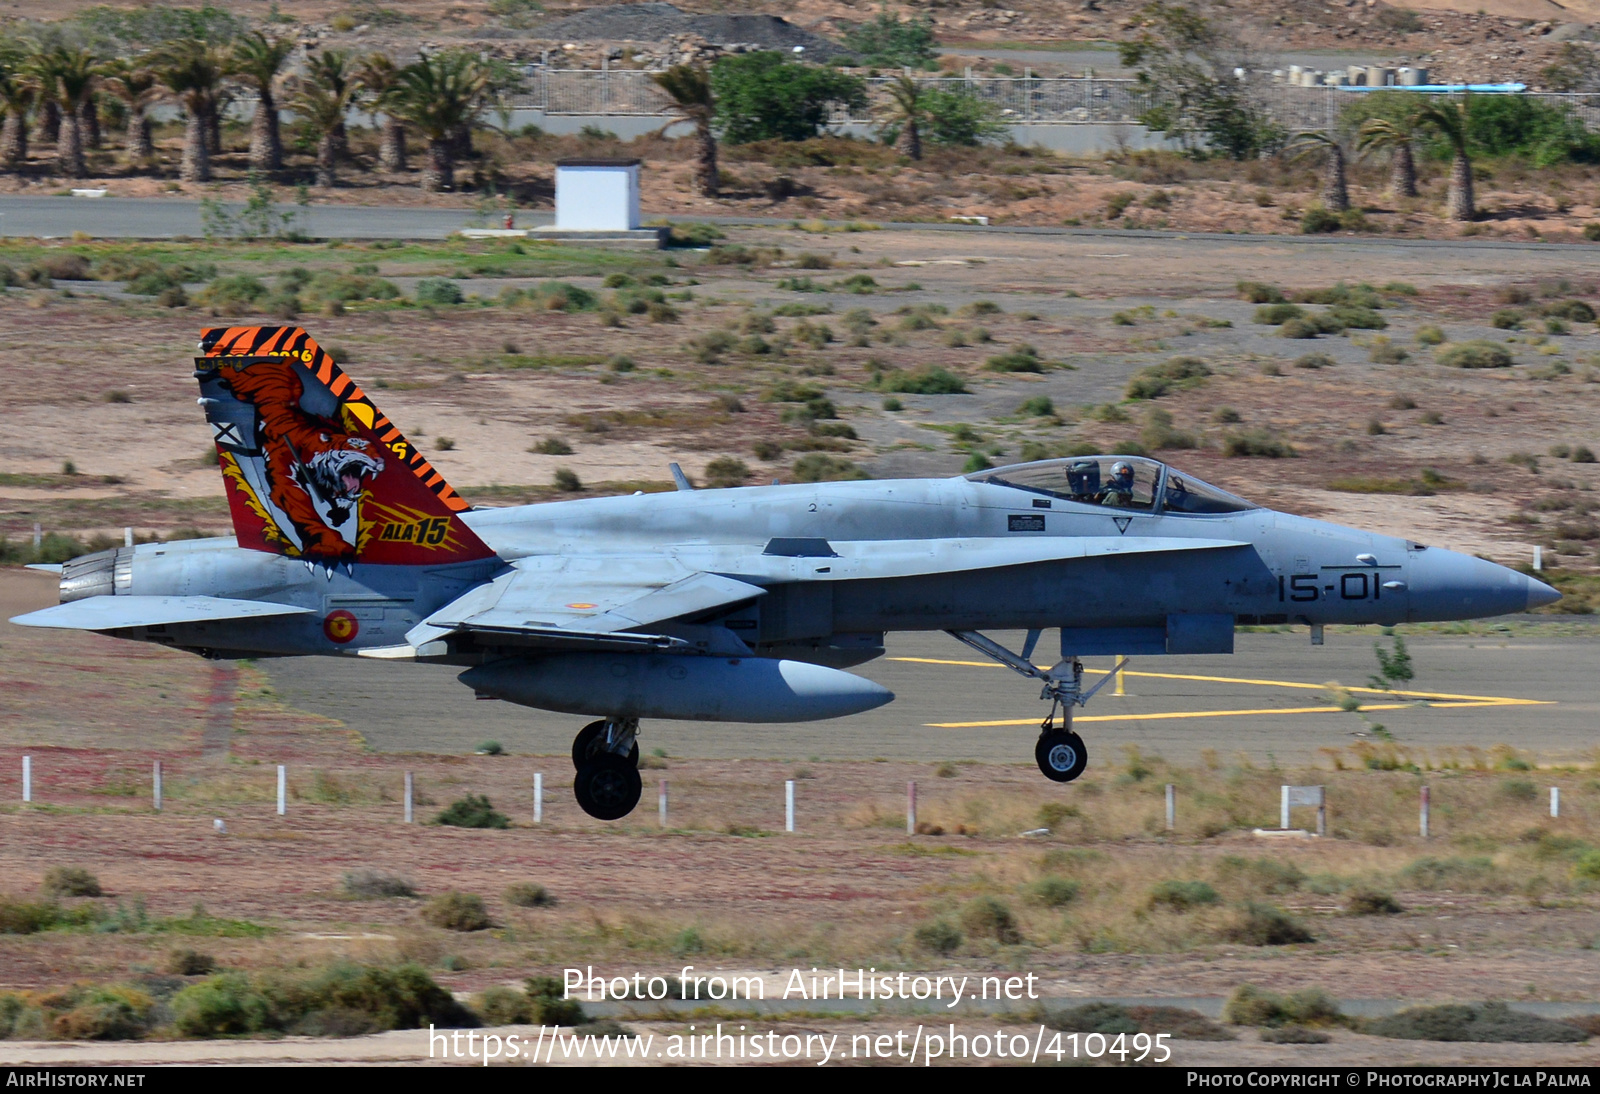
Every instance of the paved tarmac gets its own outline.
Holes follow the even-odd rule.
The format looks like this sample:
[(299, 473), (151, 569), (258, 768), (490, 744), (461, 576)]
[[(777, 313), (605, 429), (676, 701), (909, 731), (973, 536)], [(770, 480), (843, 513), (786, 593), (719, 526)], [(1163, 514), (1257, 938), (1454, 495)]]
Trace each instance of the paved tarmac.
[[(1136, 659), (1125, 678), (1126, 696), (1116, 697), (1108, 685), (1078, 716), (1093, 762), (1121, 760), (1120, 746), (1132, 744), (1177, 762), (1197, 762), (1208, 748), (1227, 761), (1243, 751), (1257, 763), (1316, 760), (1319, 749), (1348, 747), (1381, 722), (1400, 744), (1429, 750), (1510, 744), (1548, 759), (1588, 757), (1600, 742), (1600, 684), (1594, 671), (1600, 651), (1600, 627), (1562, 635), (1516, 626), (1511, 634), (1413, 636), (1409, 641), (1417, 672), (1413, 689), (1452, 697), (1424, 702), (1372, 693), (1355, 693), (1363, 703), (1385, 708), (1350, 714), (1330, 706), (1320, 684), (1364, 685), (1377, 667), (1372, 648), (1376, 633), (1330, 633), (1325, 647), (1310, 648), (1306, 633), (1238, 635), (1236, 655)], [(769, 725), (645, 722), (642, 749), (664, 748), (670, 755), (703, 758), (867, 759), (878, 758), (1028, 762), (1046, 704), (1036, 700), (1039, 686), (979, 657), (942, 633), (892, 635), (888, 656), (854, 670), (896, 691), (894, 704), (838, 721)], [(489, 738), (520, 754), (563, 754), (586, 718), (543, 712), (496, 701), (476, 701), (450, 668), (325, 658), (262, 661), (284, 701), (341, 720), (359, 731), (377, 751), (463, 753)], [(1091, 669), (1110, 668), (1107, 658), (1086, 662)]]

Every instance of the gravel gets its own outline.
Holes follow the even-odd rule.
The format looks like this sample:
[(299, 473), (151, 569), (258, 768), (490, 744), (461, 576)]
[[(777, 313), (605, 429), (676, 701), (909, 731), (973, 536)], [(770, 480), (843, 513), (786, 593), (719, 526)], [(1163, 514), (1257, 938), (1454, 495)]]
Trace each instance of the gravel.
[(686, 13), (669, 3), (655, 2), (595, 8), (541, 25), (536, 32), (542, 37), (572, 41), (661, 41), (691, 33), (719, 45), (741, 45), (754, 48), (790, 51), (797, 46), (803, 47), (808, 60), (827, 60), (848, 52), (829, 39), (803, 29), (779, 17), (767, 15), (701, 15)]

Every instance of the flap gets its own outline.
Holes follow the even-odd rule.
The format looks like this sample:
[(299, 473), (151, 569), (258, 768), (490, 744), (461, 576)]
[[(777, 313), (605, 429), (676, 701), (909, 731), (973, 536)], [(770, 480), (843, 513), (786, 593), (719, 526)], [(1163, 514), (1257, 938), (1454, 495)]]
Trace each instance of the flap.
[(703, 571), (672, 580), (683, 568), (665, 559), (652, 568), (634, 560), (628, 565), (576, 574), (567, 568), (553, 573), (546, 567), (520, 569), (486, 586), (478, 587), (433, 614), (413, 631), (413, 641), (456, 629), (533, 637), (559, 643), (564, 637), (584, 641), (715, 609), (764, 595), (764, 588)]
[(54, 606), (12, 618), (10, 622), (18, 625), (96, 631), (173, 624), (259, 618), (311, 613), (311, 609), (279, 603), (198, 596), (102, 595)]

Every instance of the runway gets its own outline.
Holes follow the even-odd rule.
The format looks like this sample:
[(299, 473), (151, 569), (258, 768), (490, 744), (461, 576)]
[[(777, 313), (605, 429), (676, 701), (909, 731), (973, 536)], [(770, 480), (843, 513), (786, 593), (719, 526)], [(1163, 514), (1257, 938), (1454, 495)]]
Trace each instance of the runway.
[[(1585, 758), (1600, 742), (1600, 687), (1594, 671), (1600, 651), (1600, 628), (1555, 624), (1490, 635), (1416, 635), (1408, 639), (1417, 673), (1406, 695), (1354, 691), (1364, 710), (1347, 713), (1328, 698), (1325, 682), (1364, 688), (1377, 667), (1372, 647), (1378, 633), (1329, 633), (1325, 647), (1310, 647), (1306, 634), (1240, 634), (1234, 656), (1140, 658), (1130, 664), (1122, 697), (1108, 684), (1077, 717), (1094, 763), (1119, 762), (1125, 744), (1180, 762), (1197, 762), (1209, 748), (1227, 762), (1244, 752), (1256, 764), (1310, 762), (1323, 750), (1373, 739), (1376, 722), (1401, 745), (1430, 751), (1510, 745), (1549, 760)], [(943, 634), (892, 634), (887, 657), (852, 670), (892, 689), (898, 698), (887, 707), (838, 721), (764, 725), (648, 721), (641, 729), (641, 747), (681, 757), (1019, 762), (1030, 760), (1038, 722), (1047, 712), (1036, 683), (978, 659), (968, 648)], [(298, 707), (342, 720), (378, 751), (462, 753), (489, 738), (520, 754), (563, 754), (585, 719), (476, 699), (448, 667), (323, 658), (295, 658), (262, 663), (281, 698)], [(1107, 658), (1088, 660), (1087, 686), (1111, 666)]]

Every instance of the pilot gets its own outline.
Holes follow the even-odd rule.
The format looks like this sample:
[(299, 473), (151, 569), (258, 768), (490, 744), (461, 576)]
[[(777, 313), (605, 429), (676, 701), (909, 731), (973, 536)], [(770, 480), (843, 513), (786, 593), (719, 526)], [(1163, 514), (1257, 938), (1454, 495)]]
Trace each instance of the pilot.
[(1190, 498), (1189, 493), (1182, 479), (1171, 475), (1169, 471), (1163, 504), (1165, 509), (1177, 511), (1186, 511)]
[(1125, 461), (1118, 461), (1112, 466), (1110, 478), (1102, 488), (1100, 496), (1100, 505), (1116, 507), (1130, 507), (1133, 503), (1134, 475), (1131, 465)]

